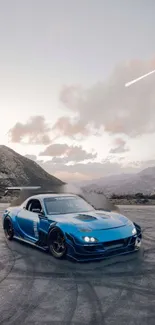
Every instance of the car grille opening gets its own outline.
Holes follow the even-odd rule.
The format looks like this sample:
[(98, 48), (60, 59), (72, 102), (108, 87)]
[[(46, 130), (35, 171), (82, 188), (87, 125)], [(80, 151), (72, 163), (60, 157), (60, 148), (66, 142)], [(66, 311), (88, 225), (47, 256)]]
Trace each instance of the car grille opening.
[(129, 238), (117, 240), (106, 242), (103, 243), (103, 247), (105, 250), (110, 249), (112, 249), (124, 247), (128, 245), (129, 244), (130, 236)]
[(121, 252), (123, 249), (132, 250), (135, 244), (136, 237), (128, 237), (128, 238), (117, 240), (107, 242), (103, 242), (99, 244), (95, 244), (87, 245), (84, 246), (84, 250), (90, 253), (96, 252), (101, 253), (102, 250), (102, 253), (106, 254), (106, 252), (109, 254), (114, 254), (117, 252)]

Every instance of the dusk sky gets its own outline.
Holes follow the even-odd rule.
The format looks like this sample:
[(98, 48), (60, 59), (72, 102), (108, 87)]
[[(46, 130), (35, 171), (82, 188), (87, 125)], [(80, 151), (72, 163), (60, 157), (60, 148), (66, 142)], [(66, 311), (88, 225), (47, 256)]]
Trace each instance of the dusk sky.
[(155, 0), (149, 0), (31, 0), (0, 0), (0, 105), (1, 109), (0, 132), (0, 143), (10, 147), (16, 151), (35, 160), (49, 172), (64, 180), (79, 180), (102, 177), (111, 174), (126, 172), (134, 172), (155, 164), (155, 74), (125, 89), (125, 83), (150, 71), (155, 69)]

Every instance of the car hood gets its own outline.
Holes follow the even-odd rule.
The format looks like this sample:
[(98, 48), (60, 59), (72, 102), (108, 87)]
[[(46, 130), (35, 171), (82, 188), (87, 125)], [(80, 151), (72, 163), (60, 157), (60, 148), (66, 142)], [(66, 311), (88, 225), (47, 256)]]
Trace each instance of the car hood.
[(128, 224), (129, 222), (128, 218), (118, 213), (114, 212), (109, 212), (98, 210), (100, 211), (93, 211), (85, 213), (86, 212), (74, 214), (69, 214), (53, 216), (48, 216), (48, 218), (52, 220), (60, 223), (71, 224), (76, 226), (79, 228), (88, 228), (94, 230), (103, 230), (115, 228), (124, 226)]

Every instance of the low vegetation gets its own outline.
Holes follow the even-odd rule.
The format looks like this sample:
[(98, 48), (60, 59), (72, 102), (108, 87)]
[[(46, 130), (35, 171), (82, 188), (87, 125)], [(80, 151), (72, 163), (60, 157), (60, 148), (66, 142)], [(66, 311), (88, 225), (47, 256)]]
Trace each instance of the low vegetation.
[(155, 194), (148, 194), (146, 195), (142, 193), (136, 193), (134, 194), (124, 194), (120, 195), (112, 194), (110, 198), (109, 199), (115, 204), (140, 204), (155, 205)]

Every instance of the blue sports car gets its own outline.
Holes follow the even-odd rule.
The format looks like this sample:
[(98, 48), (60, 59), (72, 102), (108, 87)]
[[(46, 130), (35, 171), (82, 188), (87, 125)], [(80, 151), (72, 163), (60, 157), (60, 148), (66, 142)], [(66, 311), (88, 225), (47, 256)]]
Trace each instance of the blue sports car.
[(111, 256), (124, 254), (134, 252), (140, 248), (142, 236), (140, 226), (132, 222), (126, 217), (117, 212), (109, 212), (102, 210), (96, 210), (81, 197), (73, 194), (56, 194), (42, 194), (34, 195), (25, 200), (21, 205), (10, 207), (6, 209), (3, 215), (3, 226), (5, 234), (8, 240), (15, 238), (35, 245), (47, 250), (56, 258), (61, 259), (67, 256), (72, 258), (77, 261), (89, 261), (103, 259)]

